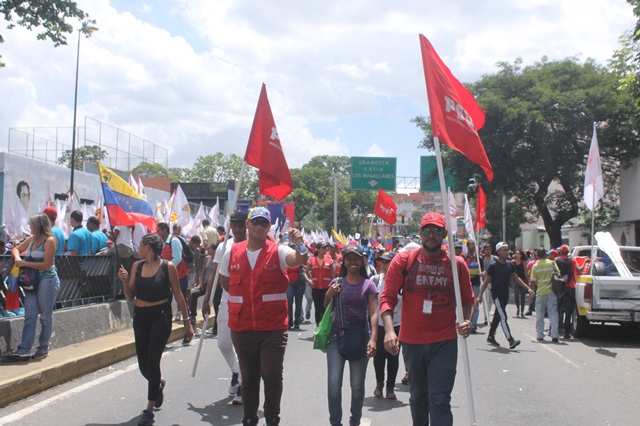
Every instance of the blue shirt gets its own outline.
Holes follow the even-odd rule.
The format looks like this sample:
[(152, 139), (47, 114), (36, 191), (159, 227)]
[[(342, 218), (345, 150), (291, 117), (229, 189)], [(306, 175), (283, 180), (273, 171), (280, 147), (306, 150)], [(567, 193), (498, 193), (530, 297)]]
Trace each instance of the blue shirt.
[(91, 254), (95, 254), (102, 249), (108, 246), (107, 241), (107, 237), (100, 229), (91, 232)]
[(59, 227), (55, 226), (54, 225), (51, 229), (54, 236), (57, 242), (57, 246), (55, 255), (62, 255), (64, 251), (64, 249), (65, 237), (63, 232)]
[(85, 228), (81, 226), (73, 229), (73, 231), (68, 239), (67, 244), (68, 251), (77, 251), (77, 255), (85, 256), (90, 255), (91, 245), (91, 238), (92, 240), (91, 232)]

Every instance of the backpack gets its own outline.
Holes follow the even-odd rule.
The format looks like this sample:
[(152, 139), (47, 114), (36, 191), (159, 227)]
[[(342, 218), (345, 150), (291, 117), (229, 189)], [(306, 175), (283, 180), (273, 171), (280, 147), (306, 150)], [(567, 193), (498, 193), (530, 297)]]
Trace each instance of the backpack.
[(182, 246), (182, 259), (189, 265), (193, 264), (194, 260), (194, 254), (192, 250), (189, 246), (185, 239), (181, 236), (180, 236), (176, 238), (178, 238)]
[(565, 258), (567, 259), (562, 259), (561, 257), (557, 257), (555, 261), (560, 271), (560, 275), (564, 277), (565, 275), (567, 278), (567, 280), (573, 276), (572, 265), (572, 258), (570, 257)]

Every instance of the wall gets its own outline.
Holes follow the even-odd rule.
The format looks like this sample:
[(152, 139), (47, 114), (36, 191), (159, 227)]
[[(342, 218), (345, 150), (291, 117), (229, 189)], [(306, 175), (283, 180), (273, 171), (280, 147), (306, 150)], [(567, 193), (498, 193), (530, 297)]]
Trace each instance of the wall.
[(624, 222), (635, 221), (640, 220), (640, 197), (638, 197), (638, 189), (640, 186), (640, 158), (633, 161), (632, 167), (626, 170), (621, 170), (620, 183), (620, 216), (619, 221)]

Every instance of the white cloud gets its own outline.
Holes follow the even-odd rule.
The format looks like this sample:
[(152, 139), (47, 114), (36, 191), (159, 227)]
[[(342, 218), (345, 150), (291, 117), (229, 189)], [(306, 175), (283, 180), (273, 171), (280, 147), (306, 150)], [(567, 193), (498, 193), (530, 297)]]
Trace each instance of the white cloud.
[(385, 150), (376, 144), (374, 142), (374, 144), (370, 146), (366, 153), (366, 156), (375, 157), (383, 157), (387, 156)]
[[(402, 140), (400, 135), (414, 130), (406, 115), (426, 113), (426, 95), (417, 33), (425, 34), (457, 77), (466, 82), (495, 71), (494, 63), (522, 57), (527, 65), (546, 55), (555, 60), (579, 53), (603, 63), (609, 58), (620, 33), (635, 26), (630, 5), (596, 0), (547, 0), (428, 2), (415, 0), (392, 3), (380, 0), (320, 3), (285, 0), (266, 2), (180, 0), (167, 9), (166, 3), (150, 0), (131, 6), (132, 10), (118, 10), (107, 0), (81, 0), (78, 5), (96, 19), (99, 30), (91, 39), (81, 39), (79, 117), (94, 117), (170, 149), (170, 166), (192, 166), (197, 156), (220, 152), (244, 154), (261, 84), (266, 82), (272, 109), (290, 166), (299, 167), (315, 155), (358, 155), (358, 150), (368, 150), (368, 155), (384, 156), (385, 151), (412, 165), (420, 154), (415, 148), (419, 140)], [(13, 126), (72, 126), (77, 34), (69, 35), (69, 45), (54, 49), (50, 42), (36, 42), (34, 33), (19, 28), (3, 32), (7, 42), (1, 45), (6, 68), (0, 70), (0, 97), (11, 100), (0, 105), (0, 136)], [(366, 124), (357, 132), (347, 129), (366, 120), (387, 125), (395, 143), (391, 148), (368, 132)], [(345, 134), (359, 134), (369, 145), (356, 147)], [(319, 124), (325, 129), (321, 136), (310, 130)]]

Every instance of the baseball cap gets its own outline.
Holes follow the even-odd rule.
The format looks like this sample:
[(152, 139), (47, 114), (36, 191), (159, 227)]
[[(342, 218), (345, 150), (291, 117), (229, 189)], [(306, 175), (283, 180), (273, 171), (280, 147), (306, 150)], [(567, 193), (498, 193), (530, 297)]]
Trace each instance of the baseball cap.
[(57, 210), (53, 207), (46, 207), (43, 211), (44, 214), (51, 219), (56, 220), (58, 215)]
[(429, 212), (422, 216), (420, 228), (429, 225), (435, 225), (442, 228), (445, 228), (445, 221), (444, 217), (440, 214), (436, 212)]
[(362, 250), (360, 246), (357, 244), (349, 244), (343, 249), (342, 253), (343, 257), (351, 253), (355, 254), (361, 257), (364, 255)]
[(247, 213), (239, 210), (237, 210), (233, 212), (230, 217), (230, 221), (243, 221), (243, 222), (247, 220)]
[(380, 257), (379, 259), (383, 261), (392, 261), (396, 254), (393, 252), (387, 252), (381, 256)]
[(263, 207), (255, 207), (250, 211), (249, 216), (249, 220), (255, 219), (258, 218), (264, 218), (271, 222), (271, 215), (268, 209), (267, 209)]
[(548, 251), (547, 254), (549, 256), (557, 257), (558, 255), (558, 251), (554, 249), (552, 249)]
[(462, 249), (463, 245), (461, 241), (457, 241), (454, 245), (454, 248), (458, 248)]
[(496, 249), (495, 247), (496, 251), (497, 251), (504, 247), (508, 247), (508, 244), (505, 242), (500, 242), (496, 244)]
[(570, 250), (570, 247), (567, 245), (565, 244), (560, 247), (560, 252), (565, 253), (563, 254), (568, 254)]

